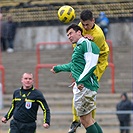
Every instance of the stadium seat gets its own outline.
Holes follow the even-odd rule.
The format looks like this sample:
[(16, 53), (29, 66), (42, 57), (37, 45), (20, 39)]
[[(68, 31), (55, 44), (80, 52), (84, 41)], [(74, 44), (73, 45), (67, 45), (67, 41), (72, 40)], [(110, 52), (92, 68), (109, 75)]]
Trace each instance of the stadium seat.
[[(21, 0), (17, 0), (17, 2), (13, 2), (16, 0), (2, 0), (0, 4), (1, 7), (5, 7), (13, 5), (12, 6), (12, 7), (7, 10), (5, 8), (2, 11), (4, 17), (4, 19), (6, 15), (10, 13), (14, 18), (14, 21), (17, 22), (24, 22), (35, 21), (39, 21), (58, 20), (57, 13), (58, 9), (60, 8), (60, 4), (67, 2), (68, 4), (67, 0), (59, 0), (55, 1), (58, 3), (59, 2), (61, 3), (56, 5), (52, 4), (56, 2), (53, 0), (32, 0), (31, 2), (31, 4), (29, 0), (23, 0), (24, 3), (29, 2), (31, 5), (32, 6), (24, 7), (17, 6), (18, 4), (18, 3), (22, 2)], [(107, 17), (113, 18), (124, 17), (132, 17), (133, 8), (133, 1), (131, 0), (127, 0), (126, 2), (123, 0), (112, 0), (110, 3), (109, 0), (103, 0), (95, 1), (95, 5), (93, 0), (71, 0), (70, 2), (75, 10), (76, 14), (76, 18), (79, 18), (79, 15), (82, 10), (87, 9), (91, 10), (94, 14), (94, 16), (96, 19), (101, 11), (102, 11), (106, 13)], [(88, 2), (88, 4), (83, 4), (83, 2)], [(36, 5), (32, 5), (33, 3)], [(9, 5), (7, 4), (8, 2), (9, 4)], [(0, 8), (2, 9), (4, 8)]]

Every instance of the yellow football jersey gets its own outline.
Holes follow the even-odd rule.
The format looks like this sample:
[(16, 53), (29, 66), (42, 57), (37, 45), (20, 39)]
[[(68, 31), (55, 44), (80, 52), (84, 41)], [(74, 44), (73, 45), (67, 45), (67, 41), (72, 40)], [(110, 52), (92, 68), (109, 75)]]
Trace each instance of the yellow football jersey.
[(101, 77), (106, 69), (106, 68), (108, 65), (108, 59), (109, 51), (109, 47), (105, 39), (105, 37), (102, 30), (101, 29), (96, 23), (94, 27), (94, 28), (88, 31), (85, 30), (81, 22), (79, 24), (80, 28), (81, 27), (83, 31), (82, 35), (83, 33), (83, 35), (87, 35), (87, 34), (92, 36), (93, 38), (93, 40), (91, 41), (95, 42), (100, 49), (100, 51), (98, 63), (95, 71), (94, 72), (95, 74), (98, 78), (99, 81), (101, 78)]

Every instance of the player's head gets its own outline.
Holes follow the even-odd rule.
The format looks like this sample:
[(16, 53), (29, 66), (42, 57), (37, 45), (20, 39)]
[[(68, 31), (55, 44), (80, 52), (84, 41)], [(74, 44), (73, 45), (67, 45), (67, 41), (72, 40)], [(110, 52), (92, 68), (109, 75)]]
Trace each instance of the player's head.
[(93, 28), (95, 21), (93, 17), (93, 13), (89, 10), (83, 10), (80, 15), (80, 21), (82, 24), (85, 30), (87, 30), (87, 31)]
[(76, 43), (82, 36), (82, 29), (76, 24), (71, 24), (66, 30), (68, 38), (72, 43)]

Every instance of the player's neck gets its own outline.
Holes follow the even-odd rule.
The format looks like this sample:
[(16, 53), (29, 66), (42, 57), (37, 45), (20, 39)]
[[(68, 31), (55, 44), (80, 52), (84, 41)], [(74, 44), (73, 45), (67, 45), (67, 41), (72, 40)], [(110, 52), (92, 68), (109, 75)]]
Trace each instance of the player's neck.
[(95, 25), (95, 23), (94, 23), (91, 29), (94, 29)]

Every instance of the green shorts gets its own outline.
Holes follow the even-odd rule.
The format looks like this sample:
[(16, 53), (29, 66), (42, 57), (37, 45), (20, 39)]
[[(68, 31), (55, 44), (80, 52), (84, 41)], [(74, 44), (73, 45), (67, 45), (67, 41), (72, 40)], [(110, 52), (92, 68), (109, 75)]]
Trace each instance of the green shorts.
[(89, 89), (84, 87), (82, 90), (77, 93), (74, 93), (74, 106), (77, 112), (78, 116), (82, 116), (88, 114), (93, 110), (96, 109), (96, 104), (95, 106), (97, 92), (96, 91), (92, 91)]

